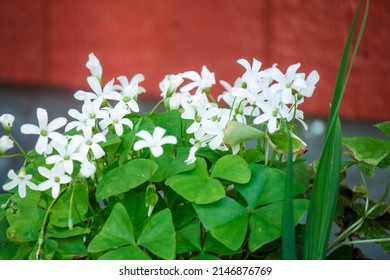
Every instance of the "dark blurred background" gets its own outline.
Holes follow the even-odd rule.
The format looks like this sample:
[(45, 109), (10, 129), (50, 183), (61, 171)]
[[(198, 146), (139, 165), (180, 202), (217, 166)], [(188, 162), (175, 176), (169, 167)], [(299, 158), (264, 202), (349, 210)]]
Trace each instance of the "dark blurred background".
[[(148, 111), (158, 98), (160, 93), (158, 85), (165, 75), (190, 70), (200, 71), (203, 64), (216, 74), (216, 80), (225, 80), (231, 83), (243, 73), (243, 68), (235, 62), (240, 58), (261, 60), (264, 69), (277, 62), (283, 72), (291, 64), (300, 62), (302, 66), (298, 71), (308, 73), (315, 68), (321, 77), (313, 97), (305, 101), (303, 108), (309, 128), (302, 136), (310, 149), (306, 155), (309, 163), (318, 158), (322, 148), (324, 129), (344, 45), (358, 0), (312, 0), (239, 0), (120, 0), (112, 1), (76, 0), (60, 1), (38, 0), (0, 0), (0, 114), (11, 113), (16, 116), (15, 135), (27, 150), (34, 146), (36, 138), (19, 135), (19, 127), (25, 123), (36, 123), (36, 107), (42, 107), (48, 110), (50, 120), (59, 116), (68, 116), (67, 112), (71, 108), (81, 109), (81, 104), (72, 97), (75, 91), (88, 88), (86, 77), (90, 74), (85, 67), (89, 52), (94, 52), (103, 65), (103, 83), (121, 75), (131, 77), (137, 73), (144, 73), (146, 80), (141, 84), (148, 91), (140, 96), (141, 110)], [(385, 139), (384, 135), (372, 126), (376, 123), (390, 119), (389, 100), (390, 76), (389, 54), (390, 0), (376, 0), (370, 2), (370, 10), (365, 31), (340, 112), (344, 136), (371, 136)], [(379, 198), (384, 190), (389, 175), (377, 169), (375, 178), (368, 178), (368, 183), (374, 197)], [(0, 186), (10, 168), (18, 169), (23, 162), (18, 159), (8, 160), (0, 159)], [(352, 186), (361, 182), (357, 170), (351, 170), (346, 183)], [(369, 258), (389, 258), (374, 246), (369, 247)], [(216, 96), (222, 92), (222, 88), (217, 85), (213, 90)]]

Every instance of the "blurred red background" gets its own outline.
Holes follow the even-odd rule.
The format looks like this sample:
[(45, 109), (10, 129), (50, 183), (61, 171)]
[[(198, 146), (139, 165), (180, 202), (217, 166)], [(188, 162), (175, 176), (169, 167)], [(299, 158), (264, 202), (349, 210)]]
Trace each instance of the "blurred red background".
[[(107, 82), (112, 78), (122, 75), (132, 76), (137, 73), (143, 73), (147, 80), (142, 84), (147, 90), (147, 96), (158, 98), (159, 92), (158, 84), (166, 74), (172, 74), (188, 70), (200, 71), (203, 64), (216, 73), (216, 79), (232, 82), (243, 73), (243, 68), (235, 62), (241, 57), (251, 61), (253, 57), (263, 62), (263, 69), (277, 63), (283, 72), (291, 64), (299, 62), (303, 65), (299, 70), (308, 73), (315, 68), (321, 77), (313, 98), (307, 101), (303, 108), (307, 115), (324, 116), (328, 113), (342, 51), (358, 0), (317, 0), (313, 1), (295, 0), (187, 0), (118, 0), (114, 1), (74, 0), (60, 1), (38, 0), (0, 0), (0, 84), (46, 85), (78, 89), (87, 87), (86, 78), (89, 74), (85, 66), (89, 53), (93, 52), (99, 57), (104, 69), (103, 80)], [(390, 71), (388, 60), (390, 45), (388, 32), (390, 25), (390, 0), (376, 0), (371, 2), (367, 25), (340, 113), (345, 118), (377, 121), (390, 119), (389, 101)], [(218, 95), (222, 88), (218, 87), (213, 91)]]

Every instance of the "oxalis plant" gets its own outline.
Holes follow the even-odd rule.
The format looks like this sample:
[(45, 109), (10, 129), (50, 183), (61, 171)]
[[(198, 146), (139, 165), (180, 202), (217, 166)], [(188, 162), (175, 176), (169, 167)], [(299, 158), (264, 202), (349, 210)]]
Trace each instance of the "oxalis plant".
[[(160, 82), (161, 100), (151, 112), (141, 112), (137, 98), (146, 91), (141, 85), (145, 77), (139, 73), (130, 79), (121, 76), (106, 83), (102, 80), (103, 70), (98, 58), (91, 52), (86, 66), (92, 75), (87, 78), (90, 91), (78, 90), (74, 96), (81, 104), (81, 110), (69, 109), (69, 119), (62, 117), (50, 121), (46, 109), (37, 108), (37, 123), (21, 125), (21, 132), (37, 138), (35, 149), (26, 152), (12, 134), (14, 118), (12, 114), (3, 114), (0, 119), (6, 135), (0, 138), (0, 158), (20, 156), (26, 159), (18, 171), (10, 170), (2, 188), (9, 193), (0, 195), (0, 259), (296, 259), (353, 258), (356, 254), (355, 243), (378, 242), (386, 252), (390, 252), (389, 231), (390, 227), (389, 208), (385, 201), (390, 185), (385, 188), (383, 199), (376, 201), (369, 198), (369, 190), (363, 178), (373, 175), (376, 167), (388, 168), (390, 161), (390, 141), (364, 137), (342, 138), (340, 124), (337, 114), (365, 23), (368, 7), (368, 1), (363, 21), (349, 67), (347, 63), (353, 33), (361, 5), (357, 9), (342, 59), (328, 124), (323, 153), (319, 161), (308, 164), (303, 156), (308, 147), (300, 137), (299, 130), (307, 128), (300, 105), (313, 94), (320, 75), (315, 70), (308, 74), (298, 72), (299, 63), (289, 66), (284, 73), (276, 65), (262, 70), (260, 61), (237, 60), (243, 67), (243, 74), (231, 85), (225, 81), (219, 81), (226, 90), (214, 100), (211, 90), (216, 83), (214, 74), (204, 65), (200, 72), (190, 71), (167, 76)], [(362, 175), (362, 184), (350, 189), (339, 182), (348, 168), (357, 164)], [(390, 122), (384, 122), (376, 126), (390, 137)], [(329, 241), (331, 227), (336, 222), (341, 231)], [(16, 146), (18, 153), (7, 153)], [(166, 108), (162, 111), (157, 109), (160, 105)]]

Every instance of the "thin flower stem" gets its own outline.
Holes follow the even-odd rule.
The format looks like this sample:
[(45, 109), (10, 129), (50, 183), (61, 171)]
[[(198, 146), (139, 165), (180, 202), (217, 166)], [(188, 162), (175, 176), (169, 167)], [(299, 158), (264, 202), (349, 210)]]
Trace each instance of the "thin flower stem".
[(360, 244), (373, 243), (386, 242), (390, 242), (390, 238), (380, 238), (378, 239), (371, 239), (359, 240), (349, 241), (345, 241), (339, 244), (340, 245), (347, 245)]
[(0, 155), (0, 158), (5, 158), (5, 159), (17, 157), (25, 157), (25, 154), (23, 154), (19, 153), (19, 154), (3, 155)]
[(73, 222), (72, 213), (74, 197), (75, 187), (76, 187), (73, 183), (72, 185), (72, 189), (69, 206), (68, 219), (68, 227), (71, 231), (73, 228)]
[[(348, 228), (340, 235), (328, 246), (328, 250), (330, 250), (336, 246), (340, 244), (342, 244), (341, 240), (344, 240), (349, 236), (356, 232), (363, 224), (366, 218), (374, 211), (380, 206), (382, 205), (388, 194), (390, 187), (390, 177), (384, 194), (377, 204), (376, 204), (368, 210), (366, 210), (362, 217), (353, 224)], [(369, 207), (367, 206), (369, 201), (369, 200), (367, 195), (366, 200), (366, 208)]]
[(267, 167), (268, 163), (269, 149), (270, 147), (269, 140), (266, 140), (266, 144), (265, 155), (265, 164)]
[(164, 101), (164, 99), (161, 99), (150, 112), (148, 116), (149, 119), (150, 117), (154, 112)]
[(12, 135), (13, 134), (9, 134), (9, 136), (16, 145), (23, 155), (27, 158), (27, 154), (26, 153), (22, 147), (19, 143)]
[(59, 199), (64, 192), (65, 192), (66, 188), (63, 188), (59, 194), (58, 197), (53, 200), (49, 206), (49, 207), (46, 212), (42, 225), (39, 235), (37, 252), (36, 253), (36, 260), (39, 260), (43, 252), (41, 252), (41, 249), (44, 241), (45, 229), (46, 224), (51, 211), (55, 204)]

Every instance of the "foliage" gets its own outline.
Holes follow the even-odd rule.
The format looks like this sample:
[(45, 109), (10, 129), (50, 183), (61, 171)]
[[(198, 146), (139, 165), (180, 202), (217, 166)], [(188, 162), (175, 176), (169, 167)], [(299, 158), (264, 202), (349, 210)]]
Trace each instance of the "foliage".
[[(103, 71), (98, 58), (91, 53), (86, 66), (92, 74), (86, 79), (92, 91), (76, 91), (75, 98), (83, 102), (81, 111), (72, 108), (68, 113), (74, 120), (69, 122), (63, 117), (49, 122), (46, 110), (37, 108), (38, 125), (26, 124), (21, 127), (22, 133), (39, 135), (34, 149), (26, 153), (12, 134), (14, 117), (4, 113), (0, 118), (6, 134), (0, 140), (0, 158), (23, 156), (26, 162), (17, 172), (10, 170), (3, 187), (8, 193), (0, 195), (0, 259), (240, 259), (353, 258), (352, 249), (355, 244), (363, 242), (378, 242), (386, 252), (390, 252), (390, 210), (385, 200), (390, 188), (390, 180), (381, 200), (375, 201), (370, 198), (364, 176), (373, 176), (376, 168), (390, 168), (390, 141), (361, 136), (342, 138), (338, 111), (350, 70), (346, 73), (347, 59), (355, 22), (355, 18), (343, 57), (328, 125), (323, 154), (318, 163), (308, 164), (304, 158), (307, 147), (300, 137), (297, 121), (306, 129), (300, 105), (313, 94), (320, 75), (314, 70), (308, 75), (297, 73), (300, 63), (292, 65), (284, 73), (275, 66), (260, 71), (261, 63), (254, 58), (252, 64), (243, 59), (237, 60), (246, 71), (233, 85), (220, 81), (225, 90), (216, 100), (210, 92), (216, 77), (204, 65), (200, 73), (190, 71), (166, 76), (160, 84), (162, 99), (151, 112), (140, 112), (137, 97), (146, 90), (139, 85), (145, 79), (141, 73), (130, 79), (122, 76), (102, 84)], [(349, 189), (340, 182), (350, 167), (357, 166), (362, 174), (362, 184)], [(340, 234), (329, 244), (330, 229), (334, 221), (341, 228)], [(376, 127), (390, 137), (390, 122), (382, 122)], [(20, 153), (5, 154), (16, 145)], [(342, 161), (342, 144), (349, 159)], [(165, 111), (156, 111), (160, 104), (164, 104)], [(56, 132), (65, 125), (65, 133)]]

